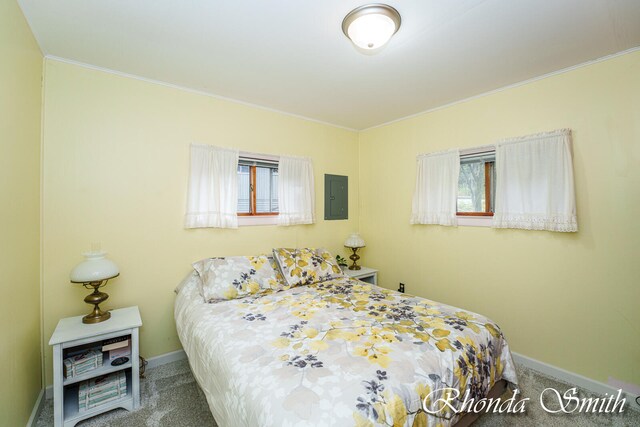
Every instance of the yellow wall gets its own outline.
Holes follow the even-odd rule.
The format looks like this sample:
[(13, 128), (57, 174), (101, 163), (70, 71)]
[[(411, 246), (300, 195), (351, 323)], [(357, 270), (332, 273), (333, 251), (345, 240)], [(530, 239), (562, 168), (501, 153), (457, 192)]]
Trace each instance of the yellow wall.
[[(409, 292), (483, 313), (495, 319), (503, 328), (515, 352), (606, 382), (609, 376), (639, 384), (640, 265), (637, 260), (640, 227), (633, 225), (640, 208), (639, 132), (640, 107), (640, 53), (637, 52), (358, 134), (281, 114), (51, 60), (45, 63), (43, 230), (44, 335), (47, 340), (60, 317), (87, 313), (89, 307), (81, 301), (88, 291), (69, 283), (67, 274), (93, 242), (100, 242), (121, 269), (121, 277), (108, 284), (106, 309), (138, 304), (143, 315), (142, 354), (148, 358), (180, 348), (173, 321), (173, 288), (189, 270), (192, 261), (209, 256), (266, 252), (274, 246), (322, 245), (345, 255), (341, 243), (348, 233), (359, 228), (367, 242), (362, 263), (381, 269), (381, 284), (392, 289), (402, 280)], [(575, 174), (580, 232), (568, 234), (466, 227), (412, 226), (408, 224), (415, 174), (415, 157), (418, 153), (488, 144), (498, 139), (566, 127), (573, 129)], [(311, 226), (188, 230), (182, 229), (188, 170), (189, 143), (194, 142), (236, 147), (248, 151), (312, 156), (315, 167), (318, 224)], [(345, 174), (350, 176), (350, 221), (323, 221), (323, 173)], [(46, 383), (51, 384), (51, 353), (47, 346), (45, 356)]]
[(0, 95), (0, 194), (2, 198), (0, 243), (0, 365), (4, 374), (0, 383), (0, 426), (25, 425), (28, 419), (41, 387), (40, 336), (40, 253), (39, 242), (40, 222), (39, 218), (40, 202), (40, 132), (42, 56), (16, 1), (4, 0), (0, 2)]
[[(640, 244), (640, 75), (640, 52), (636, 52), (385, 126), (360, 133), (360, 229), (367, 242), (363, 263), (381, 269), (380, 280), (385, 287), (396, 288), (400, 280), (407, 285), (408, 292), (488, 315), (502, 326), (513, 351), (604, 382), (611, 376), (640, 385), (640, 263), (638, 259)], [(467, 227), (411, 226), (409, 221), (415, 178), (416, 154), (454, 147), (464, 148), (488, 144), (502, 138), (529, 134), (558, 128), (572, 128), (574, 138), (574, 161), (579, 232), (574, 234)]]
[[(174, 288), (190, 269), (190, 263), (205, 257), (265, 253), (278, 246), (325, 246), (334, 252), (344, 254), (341, 242), (358, 226), (358, 144), (357, 133), (231, 102), (51, 60), (46, 60), (44, 111), (43, 230), (44, 335), (48, 340), (59, 318), (87, 313), (90, 307), (82, 301), (87, 292), (81, 286), (69, 284), (69, 272), (93, 242), (101, 242), (101, 246), (120, 267), (121, 275), (104, 289), (111, 297), (103, 306), (110, 309), (139, 304), (144, 325), (141, 331), (141, 353), (146, 358), (180, 349), (173, 318)], [(193, 142), (233, 147), (259, 153), (303, 155), (312, 157), (315, 171), (317, 219), (316, 225), (287, 227), (267, 226), (244, 227), (237, 230), (221, 229), (184, 230), (183, 223), (188, 176), (189, 146)], [(349, 175), (350, 220), (345, 221), (323, 221), (323, 177), (325, 173)], [(45, 353), (46, 383), (51, 384), (51, 352), (48, 347)]]

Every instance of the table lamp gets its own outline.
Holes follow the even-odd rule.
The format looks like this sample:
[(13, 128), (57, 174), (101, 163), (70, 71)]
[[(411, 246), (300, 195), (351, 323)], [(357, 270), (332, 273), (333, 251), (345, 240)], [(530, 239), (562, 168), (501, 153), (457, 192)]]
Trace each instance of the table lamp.
[(71, 271), (70, 277), (71, 283), (81, 283), (87, 289), (93, 288), (93, 292), (84, 298), (85, 303), (94, 305), (93, 311), (89, 314), (83, 317), (83, 322), (88, 324), (101, 322), (109, 319), (111, 315), (109, 311), (103, 312), (98, 305), (103, 302), (108, 298), (108, 294), (98, 291), (100, 287), (105, 286), (108, 280), (119, 276), (119, 270), (116, 264), (110, 260), (106, 258), (106, 252), (90, 252), (84, 254), (85, 260), (79, 264)]
[(365, 242), (361, 236), (357, 233), (352, 233), (346, 240), (344, 243), (344, 246), (349, 248), (354, 252), (349, 258), (354, 262), (349, 267), (350, 270), (360, 270), (361, 266), (357, 265), (357, 261), (361, 258), (357, 253), (359, 248), (365, 247)]

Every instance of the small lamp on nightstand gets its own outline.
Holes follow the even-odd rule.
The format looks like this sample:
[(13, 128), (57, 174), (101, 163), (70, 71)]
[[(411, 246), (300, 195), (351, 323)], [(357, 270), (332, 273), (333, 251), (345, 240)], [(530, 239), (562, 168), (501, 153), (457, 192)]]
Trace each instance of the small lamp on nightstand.
[(361, 268), (357, 263), (360, 257), (357, 253), (358, 249), (365, 247), (365, 242), (361, 236), (357, 233), (353, 233), (345, 240), (344, 246), (350, 248), (354, 253), (349, 257), (353, 262), (351, 266), (349, 266), (349, 270), (360, 270)]
[(86, 289), (93, 288), (93, 292), (84, 298), (84, 302), (94, 305), (93, 311), (89, 314), (83, 317), (83, 323), (98, 323), (109, 319), (111, 315), (109, 311), (103, 312), (98, 305), (103, 302), (108, 298), (108, 294), (98, 291), (100, 287), (105, 286), (108, 280), (119, 276), (119, 270), (116, 264), (112, 261), (106, 258), (106, 252), (90, 252), (83, 254), (86, 259), (75, 267), (71, 272), (70, 279), (72, 283), (81, 283)]

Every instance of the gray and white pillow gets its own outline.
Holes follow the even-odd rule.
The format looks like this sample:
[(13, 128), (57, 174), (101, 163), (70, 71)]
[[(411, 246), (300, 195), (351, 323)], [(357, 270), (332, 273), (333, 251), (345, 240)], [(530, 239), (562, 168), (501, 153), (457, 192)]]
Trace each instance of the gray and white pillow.
[(273, 261), (265, 255), (257, 256), (236, 256), (221, 258), (210, 258), (199, 261), (193, 264), (193, 268), (197, 271), (201, 279), (201, 292), (206, 301), (210, 303), (241, 298), (262, 293), (280, 290), (283, 285), (272, 265)]

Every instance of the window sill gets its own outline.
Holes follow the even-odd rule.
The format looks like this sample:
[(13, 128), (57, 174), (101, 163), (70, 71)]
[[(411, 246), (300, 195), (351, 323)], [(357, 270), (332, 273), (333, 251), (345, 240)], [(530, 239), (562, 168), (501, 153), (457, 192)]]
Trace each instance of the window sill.
[(493, 216), (470, 216), (464, 215), (466, 216), (457, 216), (458, 226), (463, 226), (484, 227), (491, 227)]
[(260, 215), (258, 216), (238, 216), (238, 227), (249, 226), (277, 225), (278, 215)]

